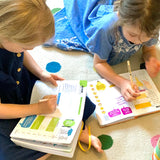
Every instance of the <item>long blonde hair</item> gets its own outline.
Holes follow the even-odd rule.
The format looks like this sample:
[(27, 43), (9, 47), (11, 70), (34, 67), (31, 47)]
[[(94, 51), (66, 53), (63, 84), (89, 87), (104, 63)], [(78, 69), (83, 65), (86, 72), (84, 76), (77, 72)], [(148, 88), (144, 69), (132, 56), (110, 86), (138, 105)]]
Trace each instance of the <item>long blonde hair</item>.
[(1, 38), (5, 38), (10, 41), (15, 42), (21, 43), (29, 45), (29, 44), (33, 44), (37, 42), (41, 42), (42, 43), (49, 39), (53, 36), (55, 32), (54, 23), (54, 19), (52, 14), (45, 2), (45, 0), (0, 0), (0, 40), (1, 42)]

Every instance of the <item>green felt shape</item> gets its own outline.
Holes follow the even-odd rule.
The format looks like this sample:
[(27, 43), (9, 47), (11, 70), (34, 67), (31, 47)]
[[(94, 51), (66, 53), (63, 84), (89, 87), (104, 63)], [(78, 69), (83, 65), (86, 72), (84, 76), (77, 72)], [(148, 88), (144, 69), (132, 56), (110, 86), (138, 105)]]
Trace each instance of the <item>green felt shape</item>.
[(85, 80), (80, 80), (80, 86), (85, 87), (87, 87), (87, 81)]
[(107, 135), (102, 135), (98, 136), (98, 137), (102, 144), (102, 149), (105, 150), (106, 150), (112, 147), (113, 143), (113, 140), (111, 136)]
[(62, 9), (60, 8), (54, 8), (51, 10), (52, 14), (54, 14)]
[(70, 127), (74, 125), (75, 125), (75, 121), (74, 120), (66, 119), (63, 123), (64, 126), (66, 127)]

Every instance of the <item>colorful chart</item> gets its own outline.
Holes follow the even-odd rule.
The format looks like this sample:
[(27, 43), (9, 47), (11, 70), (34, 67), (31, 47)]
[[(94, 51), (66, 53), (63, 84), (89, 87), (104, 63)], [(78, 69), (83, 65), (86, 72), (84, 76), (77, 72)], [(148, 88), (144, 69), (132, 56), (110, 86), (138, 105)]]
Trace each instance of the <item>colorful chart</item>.
[[(130, 119), (133, 119), (134, 117), (138, 117), (142, 115), (149, 114), (157, 111), (160, 103), (160, 95), (157, 89), (152, 80), (149, 76), (145, 70), (136, 70), (138, 71), (133, 71), (133, 81), (139, 89), (139, 95), (134, 101), (130, 102), (126, 101), (122, 95), (120, 88), (112, 84), (111, 82), (104, 79), (95, 80), (88, 83), (88, 95), (91, 100), (95, 103), (96, 107), (96, 115), (99, 122), (101, 126), (109, 125)], [(129, 79), (129, 75), (128, 73), (125, 73), (121, 74), (123, 78)]]

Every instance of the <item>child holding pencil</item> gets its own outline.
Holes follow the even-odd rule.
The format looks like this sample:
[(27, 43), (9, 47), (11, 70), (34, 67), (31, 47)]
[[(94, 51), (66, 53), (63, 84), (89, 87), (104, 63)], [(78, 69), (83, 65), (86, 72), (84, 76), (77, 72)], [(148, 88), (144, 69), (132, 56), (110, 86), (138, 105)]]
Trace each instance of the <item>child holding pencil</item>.
[(55, 19), (56, 31), (62, 30), (61, 34), (55, 34), (55, 37), (50, 45), (54, 45), (64, 50), (80, 50), (92, 53), (94, 56), (94, 66), (97, 72), (105, 79), (110, 81), (121, 89), (121, 92), (126, 101), (130, 101), (135, 100), (138, 95), (139, 97), (139, 91), (136, 85), (131, 86), (131, 83), (114, 72), (111, 66), (120, 63), (129, 59), (135, 53), (142, 48), (142, 57), (144, 58), (145, 64), (147, 71), (151, 77), (155, 77), (160, 70), (160, 62), (156, 56), (156, 50), (155, 45), (158, 40), (160, 24), (160, 17), (159, 0), (90, 0), (89, 1), (83, 0), (64, 0), (64, 9), (63, 9), (55, 15)]
[[(57, 75), (46, 72), (41, 69), (32, 57), (27, 51), (32, 49), (37, 46), (42, 44), (49, 39), (54, 35), (54, 20), (52, 14), (50, 10), (47, 6), (44, 0), (2, 0), (0, 3), (0, 97), (1, 101), (0, 106), (0, 160), (9, 160), (13, 159), (18, 160), (37, 160), (35, 159), (43, 160), (47, 158), (49, 154), (44, 153), (24, 148), (16, 145), (10, 139), (10, 134), (21, 117), (25, 117), (31, 115), (45, 114), (52, 113), (55, 111), (57, 104), (57, 99), (56, 95), (50, 95), (44, 97), (43, 101), (40, 100), (38, 103), (33, 104), (29, 104), (32, 90), (34, 84), (37, 79), (50, 82), (54, 85), (57, 85), (56, 80), (64, 80)], [(87, 98), (85, 106), (85, 113), (84, 111), (83, 121), (87, 120), (94, 110), (95, 106), (91, 103), (89, 99)], [(98, 138), (90, 134), (92, 145), (101, 153), (101, 144)], [(80, 141), (88, 143), (89, 135), (86, 126), (80, 137)]]

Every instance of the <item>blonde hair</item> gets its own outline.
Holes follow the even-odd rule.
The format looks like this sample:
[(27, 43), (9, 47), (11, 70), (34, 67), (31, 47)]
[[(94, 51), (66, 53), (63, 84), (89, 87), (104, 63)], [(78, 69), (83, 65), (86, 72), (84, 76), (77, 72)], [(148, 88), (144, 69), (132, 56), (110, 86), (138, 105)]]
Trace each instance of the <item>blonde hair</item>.
[(45, 2), (45, 0), (0, 0), (0, 39), (3, 38), (16, 43), (21, 43), (29, 45), (32, 44), (39, 42), (43, 43), (49, 39), (53, 36), (55, 32), (54, 23), (54, 19), (52, 14)]

